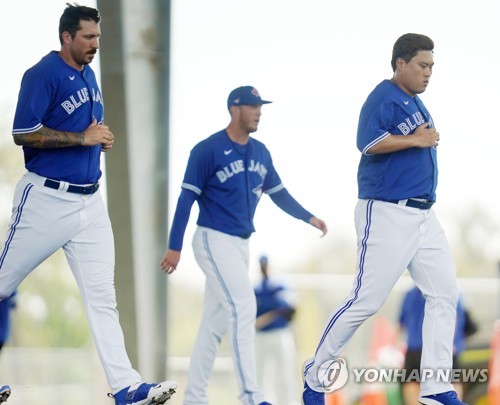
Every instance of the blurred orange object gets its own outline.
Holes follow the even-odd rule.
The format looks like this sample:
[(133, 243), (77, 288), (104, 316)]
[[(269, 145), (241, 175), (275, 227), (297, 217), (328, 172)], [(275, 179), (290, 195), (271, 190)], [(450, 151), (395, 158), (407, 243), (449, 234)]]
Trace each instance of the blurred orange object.
[(366, 385), (364, 390), (362, 394), (360, 404), (363, 405), (388, 405), (386, 393), (383, 385), (378, 383)]
[(325, 394), (325, 405), (348, 405), (348, 402), (345, 393), (341, 390), (337, 390), (333, 392)]
[(493, 334), (491, 342), (491, 352), (489, 364), (488, 387), (488, 405), (500, 405), (500, 320), (498, 320), (494, 323), (493, 330)]

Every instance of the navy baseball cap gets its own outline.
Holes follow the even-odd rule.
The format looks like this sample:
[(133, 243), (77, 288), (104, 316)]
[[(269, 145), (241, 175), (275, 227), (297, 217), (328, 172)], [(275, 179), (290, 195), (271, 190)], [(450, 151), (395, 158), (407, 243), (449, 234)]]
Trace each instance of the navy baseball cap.
[(271, 101), (262, 100), (257, 90), (252, 86), (241, 86), (231, 91), (229, 95), (227, 103), (228, 109), (232, 106), (249, 105), (259, 105), (271, 103), (273, 102)]

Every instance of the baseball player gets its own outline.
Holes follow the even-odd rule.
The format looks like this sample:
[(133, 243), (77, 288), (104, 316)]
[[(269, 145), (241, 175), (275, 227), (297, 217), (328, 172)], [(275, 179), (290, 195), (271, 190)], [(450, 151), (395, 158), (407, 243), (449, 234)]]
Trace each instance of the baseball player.
[(11, 312), (16, 306), (16, 290), (15, 292), (10, 296), (5, 299), (0, 301), (0, 353), (2, 349), (7, 342), (10, 336), (11, 326)]
[[(420, 372), (420, 368), (422, 351), (422, 328), (425, 310), (425, 299), (420, 290), (414, 285), (404, 296), (401, 304), (399, 318), (399, 325), (401, 330), (406, 336), (406, 346), (405, 359), (403, 369), (407, 376)], [(456, 370), (460, 369), (460, 353), (464, 351), (466, 344), (465, 323), (465, 312), (463, 301), (459, 295), (456, 314), (456, 327), (454, 332), (453, 345), (453, 369)], [(412, 379), (402, 381), (401, 391), (405, 404), (416, 404), (419, 394), (419, 382)], [(458, 397), (462, 399), (463, 387), (459, 379), (455, 379), (453, 385)]]
[(62, 49), (47, 54), (23, 75), (13, 127), (14, 142), (23, 147), (27, 172), (18, 183), (14, 196), (12, 217), (4, 247), (0, 254), (0, 300), (9, 297), (32, 270), (58, 249), (62, 247), (80, 290), (93, 338), (116, 404), (163, 404), (175, 390), (176, 384), (170, 380), (157, 385), (143, 383), (139, 374), (132, 368), (125, 349), (123, 333), (119, 323), (114, 285), (114, 241), (109, 217), (99, 190), (101, 152), (107, 152), (112, 148), (114, 137), (108, 126), (103, 124), (103, 100), (94, 73), (90, 65), (99, 47), (100, 19), (98, 9), (68, 4), (60, 19), (59, 34)]
[(208, 404), (206, 390), (219, 344), (223, 336), (228, 332), (236, 376), (240, 390), (239, 400), (246, 405), (268, 404), (256, 381), (254, 350), (256, 303), (254, 292), (249, 277), (249, 239), (254, 231), (253, 218), (261, 196), (264, 192), (285, 212), (321, 230), (324, 236), (327, 231), (326, 224), (307, 211), (288, 193), (274, 168), (270, 153), (265, 145), (249, 136), (258, 129), (262, 105), (270, 102), (262, 99), (256, 89), (250, 86), (243, 86), (233, 90), (228, 97), (227, 105), (231, 118), (228, 127), (199, 142), (191, 151), (170, 233), (169, 246), (161, 262), (162, 269), (167, 273), (172, 273), (179, 263), (185, 230), (193, 203), (197, 200), (199, 207), (199, 215), (193, 241), (193, 248), (196, 259), (206, 277), (206, 285), (204, 309), (200, 327), (191, 358), (184, 400), (184, 405), (199, 405)]
[(263, 388), (267, 395), (273, 395), (273, 405), (298, 405), (297, 398), (298, 383), (296, 376), (296, 347), (292, 323), (296, 310), (296, 295), (286, 279), (279, 275), (273, 275), (269, 267), (269, 258), (263, 254), (259, 259), (261, 275), (259, 282), (254, 287), (257, 307), (256, 322), (256, 338), (255, 342), (257, 374), (259, 385)]
[(322, 383), (328, 374), (328, 366), (339, 357), (344, 347), (360, 325), (380, 308), (405, 269), (409, 271), (414, 281), (426, 298), (423, 334), (422, 370), (435, 373), (421, 380), (420, 403), (427, 405), (462, 405), (449, 381), (437, 378), (437, 370), (451, 370), (458, 290), (453, 260), (444, 232), (432, 208), (436, 198), (437, 174), (437, 150), (439, 135), (432, 118), (418, 95), (426, 90), (433, 70), (433, 41), (425, 35), (405, 34), (394, 43), (391, 65), (394, 73), (392, 80), (384, 80), (371, 92), (361, 110), (358, 128), (357, 145), (362, 154), (358, 172), (359, 200), (354, 211), (357, 236), (357, 271), (352, 290), (343, 303), (332, 313), (317, 347), (315, 356), (304, 363), (304, 405), (323, 404), (324, 395)]

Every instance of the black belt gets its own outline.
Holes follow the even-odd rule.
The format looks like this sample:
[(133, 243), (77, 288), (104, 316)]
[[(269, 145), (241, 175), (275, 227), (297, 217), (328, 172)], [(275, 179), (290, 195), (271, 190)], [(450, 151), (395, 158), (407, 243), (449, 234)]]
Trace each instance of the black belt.
[[(406, 200), (405, 204), (400, 204), (409, 207), (421, 209), (429, 209), (433, 206), (434, 202), (435, 201), (425, 200), (410, 199), (412, 198)], [(391, 201), (386, 201), (391, 203), (398, 204), (400, 203), (400, 200), (389, 200)]]
[[(99, 184), (97, 181), (96, 183), (88, 186), (84, 186), (70, 185), (68, 187), (65, 191), (67, 192), (81, 194), (90, 195), (95, 193), (99, 188)], [(44, 186), (52, 189), (59, 190), (61, 182), (49, 179), (45, 179)]]

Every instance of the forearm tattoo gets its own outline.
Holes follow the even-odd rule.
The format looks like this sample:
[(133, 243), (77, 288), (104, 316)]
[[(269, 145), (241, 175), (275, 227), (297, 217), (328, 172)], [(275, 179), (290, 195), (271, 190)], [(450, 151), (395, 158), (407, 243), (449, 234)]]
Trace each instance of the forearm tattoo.
[(84, 132), (79, 132), (79, 133), (55, 130), (42, 126), (40, 129), (34, 132), (23, 134), (18, 134), (14, 135), (14, 142), (18, 145), (27, 146), (40, 149), (59, 148), (73, 147), (76, 146), (83, 145), (84, 137)]

